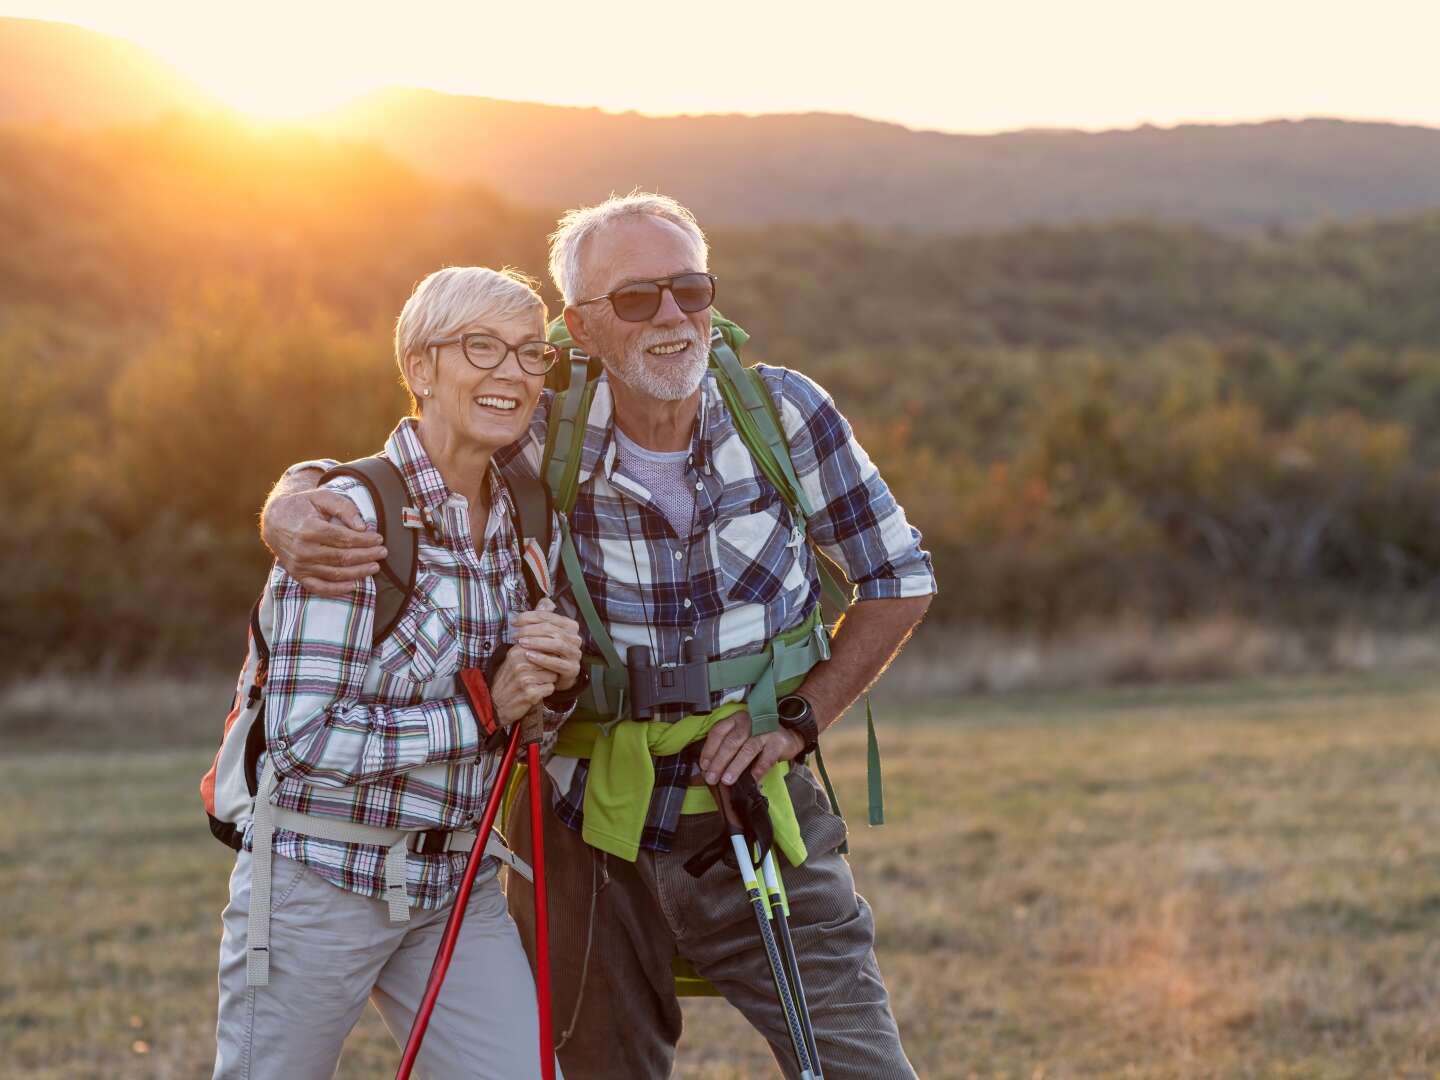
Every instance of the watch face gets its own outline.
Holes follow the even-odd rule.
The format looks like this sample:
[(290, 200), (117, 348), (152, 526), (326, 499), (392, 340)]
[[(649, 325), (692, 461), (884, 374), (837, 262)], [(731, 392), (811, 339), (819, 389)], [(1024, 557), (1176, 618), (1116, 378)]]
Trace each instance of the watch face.
[(809, 702), (799, 696), (787, 696), (777, 703), (777, 713), (783, 721), (796, 722), (803, 720), (810, 712)]

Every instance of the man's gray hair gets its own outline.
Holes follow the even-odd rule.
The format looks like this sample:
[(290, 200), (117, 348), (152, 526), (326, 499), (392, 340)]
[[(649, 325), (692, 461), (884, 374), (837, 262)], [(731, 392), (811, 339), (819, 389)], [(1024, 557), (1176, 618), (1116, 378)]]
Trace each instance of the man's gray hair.
[(682, 229), (693, 241), (698, 261), (697, 270), (708, 270), (708, 243), (693, 213), (672, 198), (651, 192), (634, 191), (624, 196), (613, 195), (598, 205), (570, 210), (563, 215), (549, 238), (549, 272), (554, 283), (567, 305), (589, 297), (581, 296), (580, 257), (586, 242), (611, 222), (628, 216), (651, 216), (671, 223)]
[(502, 320), (537, 310), (543, 324), (547, 315), (545, 302), (537, 290), (537, 280), (511, 267), (495, 270), (482, 267), (447, 267), (430, 274), (420, 281), (405, 304), (397, 320), (394, 340), (395, 358), (408, 391), (404, 360), (410, 355), (423, 355), (431, 340), (453, 336), (474, 325), (491, 319)]

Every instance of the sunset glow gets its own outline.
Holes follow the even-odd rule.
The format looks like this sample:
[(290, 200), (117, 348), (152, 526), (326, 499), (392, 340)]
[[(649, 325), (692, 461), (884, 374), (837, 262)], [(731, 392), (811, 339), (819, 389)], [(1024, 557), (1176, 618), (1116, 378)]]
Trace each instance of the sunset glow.
[(1097, 128), (1320, 115), (1440, 124), (1429, 43), (1440, 37), (1440, 6), (1381, 0), (1366, 6), (1363, 20), (1290, 0), (1260, 5), (1232, 0), (1186, 10), (1132, 0), (947, 7), (903, 0), (883, 8), (847, 2), (778, 4), (739, 0), (722, 9), (620, 9), (589, 4), (511, 5), (417, 1), (401, 7), (260, 1), (242, 6), (88, 0), (0, 3), (0, 13), (66, 21), (136, 41), (226, 104), (267, 119), (305, 117), (385, 86), (425, 87), (452, 93), (655, 113), (837, 111), (939, 130), (980, 132), (1031, 127)]

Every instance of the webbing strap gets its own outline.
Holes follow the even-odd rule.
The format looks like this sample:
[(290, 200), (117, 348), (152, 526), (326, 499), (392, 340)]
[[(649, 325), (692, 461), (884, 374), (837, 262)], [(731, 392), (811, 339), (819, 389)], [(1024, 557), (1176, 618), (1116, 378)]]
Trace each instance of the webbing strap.
[(883, 791), (880, 758), (870, 699), (867, 694), (866, 701), (867, 744), (867, 774), (868, 816), (869, 824), (873, 826), (884, 825)]
[[(377, 827), (335, 818), (304, 813), (274, 806), (274, 826), (307, 836), (352, 844), (365, 844), (391, 849), (398, 843), (408, 851), (411, 838), (431, 830), (406, 831)], [(493, 829), (484, 849), (484, 855), (493, 857), (514, 869), (528, 881), (533, 872), (526, 861), (511, 851), (497, 829)], [(473, 849), (477, 837), (473, 830), (457, 829), (447, 832), (444, 848), (430, 853), (467, 852)]]
[[(791, 496), (787, 501), (797, 508), (801, 517), (808, 519), (814, 514), (794, 469), (785, 439), (769, 395), (759, 384), (759, 379), (752, 369), (745, 369), (732, 349), (718, 333), (712, 335), (711, 353), (722, 375), (719, 384), (737, 423), (759, 438), (745, 440), (747, 444), (764, 446), (767, 453), (758, 459), (764, 470), (769, 465), (779, 470), (781, 479), (769, 478), (783, 494), (788, 487)], [(736, 409), (727, 389), (732, 390), (741, 408)]]
[[(718, 372), (717, 384), (742, 437), (766, 477), (781, 495), (794, 515), (797, 546), (806, 542), (806, 522), (813, 512), (793, 466), (779, 416), (759, 374), (752, 368), (743, 368), (736, 355), (721, 338), (712, 350)], [(843, 576), (837, 573), (830, 560), (812, 543), (823, 599), (835, 613), (843, 612), (851, 603), (851, 596), (842, 585)]]
[(250, 904), (247, 920), (247, 986), (256, 987), (269, 986), (269, 944), (271, 881), (271, 848), (273, 833), (273, 804), (271, 800), (275, 785), (275, 774), (273, 765), (268, 759), (258, 785), (253, 816), (251, 884)]
[(594, 383), (588, 380), (588, 356), (572, 348), (570, 384), (556, 395), (545, 452), (544, 478), (560, 512), (567, 515), (573, 506), (578, 490), (577, 480), (584, 438), (584, 429), (594, 391)]

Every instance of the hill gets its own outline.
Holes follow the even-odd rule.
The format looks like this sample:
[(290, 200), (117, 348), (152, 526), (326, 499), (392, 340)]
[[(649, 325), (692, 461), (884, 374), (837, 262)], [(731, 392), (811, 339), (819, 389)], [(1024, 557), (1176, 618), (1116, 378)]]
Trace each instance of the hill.
[(208, 111), (220, 107), (203, 91), (146, 50), (130, 42), (69, 24), (27, 19), (0, 18), (0, 123), (31, 126), (54, 125), (90, 128), (150, 121), (170, 113)]
[[(913, 131), (900, 126), (836, 114), (654, 117), (390, 88), (315, 121), (317, 134), (376, 145), (443, 183), (478, 182), (514, 204), (550, 209), (590, 201), (637, 186), (666, 191), (689, 203), (709, 226), (852, 222), (872, 227), (946, 232), (993, 231), (1029, 225), (1144, 218), (1230, 229), (1294, 227), (1440, 208), (1440, 129), (1323, 119), (1100, 132), (1036, 130), (982, 136)], [(90, 128), (149, 122), (175, 111), (213, 112), (216, 102), (138, 46), (64, 24), (0, 18), (0, 124)]]
[(1027, 131), (994, 135), (961, 135), (913, 131), (891, 124), (832, 114), (652, 117), (397, 89), (381, 91), (335, 114), (330, 129), (375, 141), (424, 170), (481, 179), (503, 196), (533, 204), (571, 205), (637, 186), (674, 193), (711, 224), (851, 221), (872, 226), (955, 231), (1142, 217), (1231, 228), (1304, 225), (1326, 220), (1380, 216), (1440, 206), (1440, 131), (1428, 128), (1322, 119), (1102, 132)]

